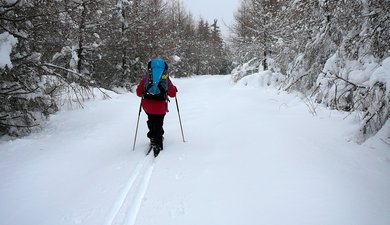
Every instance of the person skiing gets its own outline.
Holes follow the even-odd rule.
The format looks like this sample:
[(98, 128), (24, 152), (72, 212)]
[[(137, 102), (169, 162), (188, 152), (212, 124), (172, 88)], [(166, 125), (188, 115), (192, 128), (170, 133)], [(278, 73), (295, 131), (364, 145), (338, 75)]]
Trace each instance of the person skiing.
[(157, 156), (163, 148), (163, 136), (164, 132), (163, 125), (165, 116), (168, 111), (168, 96), (172, 98), (176, 97), (177, 89), (168, 76), (168, 65), (163, 59), (157, 58), (149, 61), (147, 74), (143, 77), (137, 87), (136, 92), (137, 96), (142, 97), (141, 104), (143, 109), (148, 116), (147, 125), (149, 130), (147, 136), (150, 140), (150, 147), (149, 151), (153, 150), (155, 156)]

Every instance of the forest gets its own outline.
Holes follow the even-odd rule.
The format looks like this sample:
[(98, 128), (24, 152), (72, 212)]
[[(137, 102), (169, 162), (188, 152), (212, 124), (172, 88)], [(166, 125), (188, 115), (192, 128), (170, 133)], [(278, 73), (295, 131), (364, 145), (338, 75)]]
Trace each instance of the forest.
[(10, 53), (10, 63), (4, 63), (0, 68), (1, 77), (0, 92), (1, 103), (0, 110), (0, 133), (15, 136), (25, 135), (37, 128), (51, 114), (57, 112), (62, 105), (71, 102), (76, 105), (82, 105), (83, 101), (93, 97), (92, 88), (101, 88), (112, 90), (119, 88), (128, 90), (143, 76), (148, 60), (154, 57), (163, 57), (171, 67), (171, 76), (180, 77), (196, 74), (216, 74), (227, 73), (225, 49), (217, 19), (210, 23), (202, 19), (195, 21), (180, 1), (146, 0), (67, 0), (63, 1), (45, 0), (2, 0), (0, 8), (0, 43), (4, 48), (12, 46)]
[(48, 116), (56, 112), (64, 105), (70, 103), (82, 106), (82, 102), (93, 97), (95, 89), (128, 90), (143, 76), (148, 60), (154, 57), (165, 58), (170, 66), (172, 78), (208, 74), (231, 74), (235, 82), (247, 75), (266, 70), (272, 71), (276, 87), (283, 91), (299, 92), (314, 115), (317, 104), (323, 104), (333, 109), (358, 113), (361, 124), (359, 141), (363, 141), (376, 132), (388, 121), (390, 112), (390, 61), (389, 57), (390, 33), (389, 0), (359, 0), (355, 1), (337, 0), (242, 0), (235, 14), (235, 21), (230, 27), (231, 35), (226, 40), (222, 38), (218, 20), (210, 21), (194, 18), (180, 0), (0, 0), (0, 135), (22, 136), (40, 128)]

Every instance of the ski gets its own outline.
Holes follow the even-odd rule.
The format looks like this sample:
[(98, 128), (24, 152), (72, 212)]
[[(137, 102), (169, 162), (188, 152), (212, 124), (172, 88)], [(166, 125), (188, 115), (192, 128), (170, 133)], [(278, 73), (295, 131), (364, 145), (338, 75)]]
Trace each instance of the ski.
[(157, 150), (157, 147), (152, 145), (150, 145), (146, 153), (146, 155), (147, 155), (151, 154), (149, 153), (153, 151), (154, 157), (157, 157), (159, 154), (161, 150)]
[(146, 155), (147, 157), (149, 155), (153, 148), (154, 147), (150, 145), (147, 150)]
[(158, 152), (154, 151), (154, 157), (156, 158), (159, 154), (161, 150), (156, 151)]

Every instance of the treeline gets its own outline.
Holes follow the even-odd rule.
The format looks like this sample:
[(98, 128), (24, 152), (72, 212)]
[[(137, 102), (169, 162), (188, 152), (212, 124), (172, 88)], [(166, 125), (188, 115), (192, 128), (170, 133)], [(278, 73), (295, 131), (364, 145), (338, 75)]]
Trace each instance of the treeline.
[(172, 69), (172, 75), (178, 77), (196, 74), (215, 74), (226, 73), (226, 57), (225, 48), (217, 21), (195, 20), (179, 0), (66, 0), (62, 1), (42, 0), (0, 0), (0, 45), (16, 37), (17, 42), (12, 49), (11, 59), (12, 65), (0, 66), (0, 135), (22, 135), (28, 133), (49, 115), (57, 111), (65, 101), (80, 103), (93, 94), (91, 87), (111, 89), (120, 87), (129, 89), (144, 73), (148, 60), (153, 57), (161, 57), (167, 60)]
[[(280, 82), (281, 89), (290, 91), (295, 90), (302, 92), (309, 99), (314, 99), (318, 103), (322, 103), (332, 108), (339, 110), (360, 112), (362, 123), (360, 140), (363, 140), (377, 131), (388, 121), (390, 113), (390, 91), (388, 81), (380, 70), (388, 63), (390, 40), (390, 2), (386, 0), (354, 1), (339, 0), (242, 0), (240, 6), (235, 15), (232, 40), (232, 51), (236, 53), (234, 60), (238, 66), (248, 62), (265, 70), (270, 69), (286, 76)], [(242, 72), (239, 76), (246, 75)]]

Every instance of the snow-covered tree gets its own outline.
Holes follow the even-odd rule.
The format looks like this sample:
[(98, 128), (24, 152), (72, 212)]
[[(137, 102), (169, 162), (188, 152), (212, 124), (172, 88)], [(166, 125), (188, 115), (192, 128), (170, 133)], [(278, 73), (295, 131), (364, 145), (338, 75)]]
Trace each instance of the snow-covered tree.
[(56, 111), (57, 107), (51, 95), (54, 87), (50, 81), (46, 79), (45, 72), (41, 66), (41, 58), (43, 55), (40, 51), (43, 47), (44, 37), (38, 37), (37, 33), (42, 33), (42, 26), (57, 22), (50, 20), (46, 21), (44, 20), (51, 17), (47, 10), (45, 13), (42, 8), (37, 7), (39, 1), (1, 1), (0, 10), (0, 45), (1, 59), (5, 58), (9, 61), (0, 66), (0, 99), (1, 103), (0, 110), (0, 135), (6, 134), (15, 135), (25, 134), (30, 132), (32, 128), (36, 127), (47, 115)]
[(386, 79), (380, 79), (377, 70), (381, 70), (390, 54), (388, 50), (389, 42), (389, 9), (390, 5), (388, 1), (352, 1), (320, 0), (242, 0), (236, 15), (232, 39), (232, 49), (238, 54), (234, 59), (241, 68), (246, 62), (259, 66), (262, 60), (263, 70), (268, 66), (273, 70), (277, 70), (285, 74), (286, 78), (281, 86), (284, 90), (299, 90), (309, 97), (315, 97), (317, 101), (339, 110), (352, 111), (356, 110), (362, 112), (362, 139), (377, 131), (389, 118), (389, 92)]

